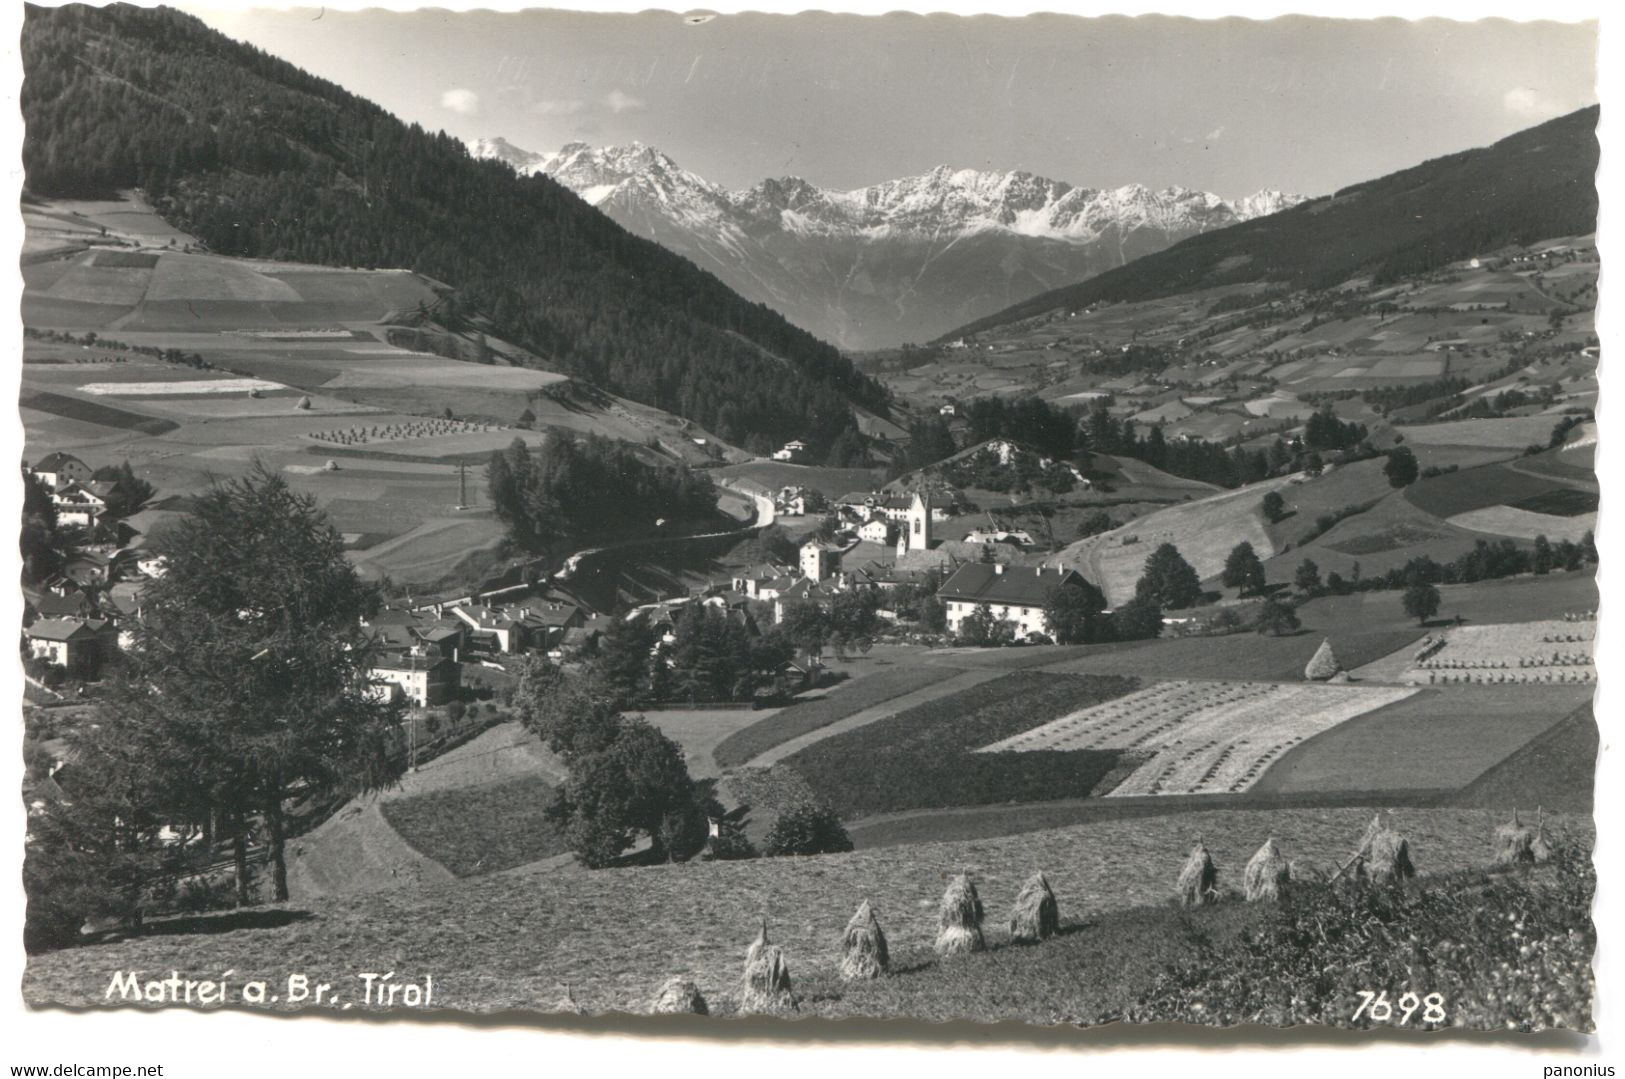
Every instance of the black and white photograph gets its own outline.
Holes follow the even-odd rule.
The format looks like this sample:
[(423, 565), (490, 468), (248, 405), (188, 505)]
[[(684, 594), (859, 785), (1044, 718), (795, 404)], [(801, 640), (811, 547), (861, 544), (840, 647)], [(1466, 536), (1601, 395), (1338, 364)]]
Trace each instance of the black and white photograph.
[[(1593, 805), (1608, 740), (1599, 703), (1602, 283), (1598, 11), (1403, 19), (1341, 9), (1256, 18), (1166, 14), (382, 8), (250, 5), (27, 4), (14, 16), (15, 356), (19, 513), (17, 902), (7, 928), (21, 1025), (131, 1030), (188, 1012), (179, 1040), (246, 1022), (257, 1068), (295, 1060), (300, 1033), (479, 1037), (494, 1022), (537, 1040), (628, 1031), (723, 1055), (741, 1035), (790, 1043), (859, 1030), (926, 1050), (981, 1031), (1083, 1053), (1093, 1037), (1252, 1047), (1225, 1069), (1304, 1070), (1255, 1040), (1413, 1053), (1442, 1044), (1500, 1047), (1505, 1075), (1605, 1075), (1598, 982), (1612, 921), (1593, 903), (1610, 820)], [(141, 1057), (56, 1032), (16, 1075), (182, 1075), (145, 1036)]]

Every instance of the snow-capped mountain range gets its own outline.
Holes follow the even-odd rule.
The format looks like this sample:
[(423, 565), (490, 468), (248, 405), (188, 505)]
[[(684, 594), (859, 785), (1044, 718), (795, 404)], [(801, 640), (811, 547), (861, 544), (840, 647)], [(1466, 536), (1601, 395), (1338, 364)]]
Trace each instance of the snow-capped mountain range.
[(1046, 290), (1083, 279), (1196, 234), (1289, 208), (1305, 198), (1268, 190), (1234, 201), (1177, 186), (1154, 191), (1139, 184), (1108, 190), (1084, 188), (1022, 172), (937, 169), (851, 191), (827, 191), (796, 177), (765, 180), (744, 191), (730, 191), (686, 170), (659, 150), (639, 144), (600, 148), (572, 142), (555, 153), (534, 153), (494, 137), (471, 144), (473, 156), (502, 160), (522, 174), (547, 174), (627, 228), (683, 254), (749, 298), (770, 305), (804, 328), (847, 349), (864, 349), (923, 341)]

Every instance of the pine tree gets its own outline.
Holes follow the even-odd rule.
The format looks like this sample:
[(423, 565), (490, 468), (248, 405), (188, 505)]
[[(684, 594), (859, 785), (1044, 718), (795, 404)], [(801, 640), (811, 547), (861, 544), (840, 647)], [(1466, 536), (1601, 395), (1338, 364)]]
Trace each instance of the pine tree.
[(369, 670), (373, 647), (359, 619), (377, 599), (345, 558), (342, 538), (308, 496), (293, 492), (281, 477), (263, 468), (243, 478), (217, 484), (196, 498), (190, 511), (155, 534), (151, 549), (166, 561), (166, 574), (146, 586), (129, 659), (129, 674), (111, 695), (110, 712), (119, 726), (151, 749), (155, 816), (192, 820), (205, 811), (220, 818), (233, 840), (242, 879), (245, 834), (257, 821), (267, 838), (276, 901), (287, 900), (285, 804), (297, 792), (304, 798), (338, 797), (375, 790), (399, 776), (402, 758), (394, 751), (400, 718), (398, 706), (381, 701), (370, 691)]

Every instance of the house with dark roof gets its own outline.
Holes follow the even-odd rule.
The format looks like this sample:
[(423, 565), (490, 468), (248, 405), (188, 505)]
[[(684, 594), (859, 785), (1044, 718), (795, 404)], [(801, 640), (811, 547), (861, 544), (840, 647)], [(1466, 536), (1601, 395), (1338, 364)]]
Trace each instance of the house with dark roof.
[(71, 675), (77, 677), (95, 677), (103, 663), (117, 651), (117, 630), (112, 622), (104, 619), (62, 618), (40, 618), (24, 631), (30, 655), (62, 667)]
[(1048, 632), (1044, 610), (1058, 588), (1087, 583), (1076, 571), (1060, 566), (1018, 566), (999, 563), (970, 562), (959, 566), (937, 592), (946, 607), (948, 632), (958, 634), (964, 620), (983, 605), (988, 606), (994, 617), (1012, 622), (1019, 636)]
[(70, 483), (82, 483), (90, 481), (93, 477), (93, 472), (84, 462), (69, 454), (58, 452), (48, 454), (28, 470), (33, 476), (39, 478), (52, 493)]
[(405, 699), (417, 707), (432, 707), (454, 700), (460, 687), (460, 666), (433, 646), (420, 646), (410, 650), (388, 650), (380, 653), (374, 660), (369, 670), (373, 694), (380, 699)]

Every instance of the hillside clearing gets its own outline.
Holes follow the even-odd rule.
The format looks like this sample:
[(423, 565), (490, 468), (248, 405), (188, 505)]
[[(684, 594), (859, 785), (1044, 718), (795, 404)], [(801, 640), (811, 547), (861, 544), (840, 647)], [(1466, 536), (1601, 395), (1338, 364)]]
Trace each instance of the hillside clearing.
[[(860, 899), (870, 897), (899, 955), (918, 954), (934, 936), (943, 871), (971, 872), (990, 912), (1002, 912), (1035, 866), (1043, 867), (1056, 891), (1065, 920), (1093, 922), (1109, 911), (1164, 902), (1192, 837), (1202, 835), (1228, 885), (1264, 837), (1274, 835), (1295, 860), (1323, 865), (1342, 861), (1370, 818), (1369, 809), (1217, 811), (1119, 821), (970, 843), (938, 843), (819, 857), (685, 864), (624, 870), (564, 873), (524, 869), (419, 890), (378, 892), (355, 902), (336, 897), (291, 918), (266, 910), (263, 928), (224, 928), (254, 916), (231, 913), (197, 921), (221, 925), (219, 932), (165, 933), (31, 957), (22, 990), (32, 1005), (103, 1006), (109, 970), (129, 970), (197, 977), (285, 979), (292, 972), (354, 985), (348, 974), (381, 966), (404, 978), (433, 974), (437, 1005), (469, 1011), (556, 1010), (563, 982), (588, 1011), (640, 1010), (665, 978), (677, 972), (694, 976), (708, 1000), (730, 1000), (757, 916), (765, 915), (798, 980), (834, 972), (836, 937)], [(1414, 809), (1395, 814), (1422, 873), (1447, 872), (1487, 863), (1490, 832), (1504, 817), (1500, 810)], [(1591, 823), (1584, 817), (1551, 822), (1573, 836), (1588, 839)], [(814, 1014), (847, 1014), (839, 1000), (808, 1002)]]

